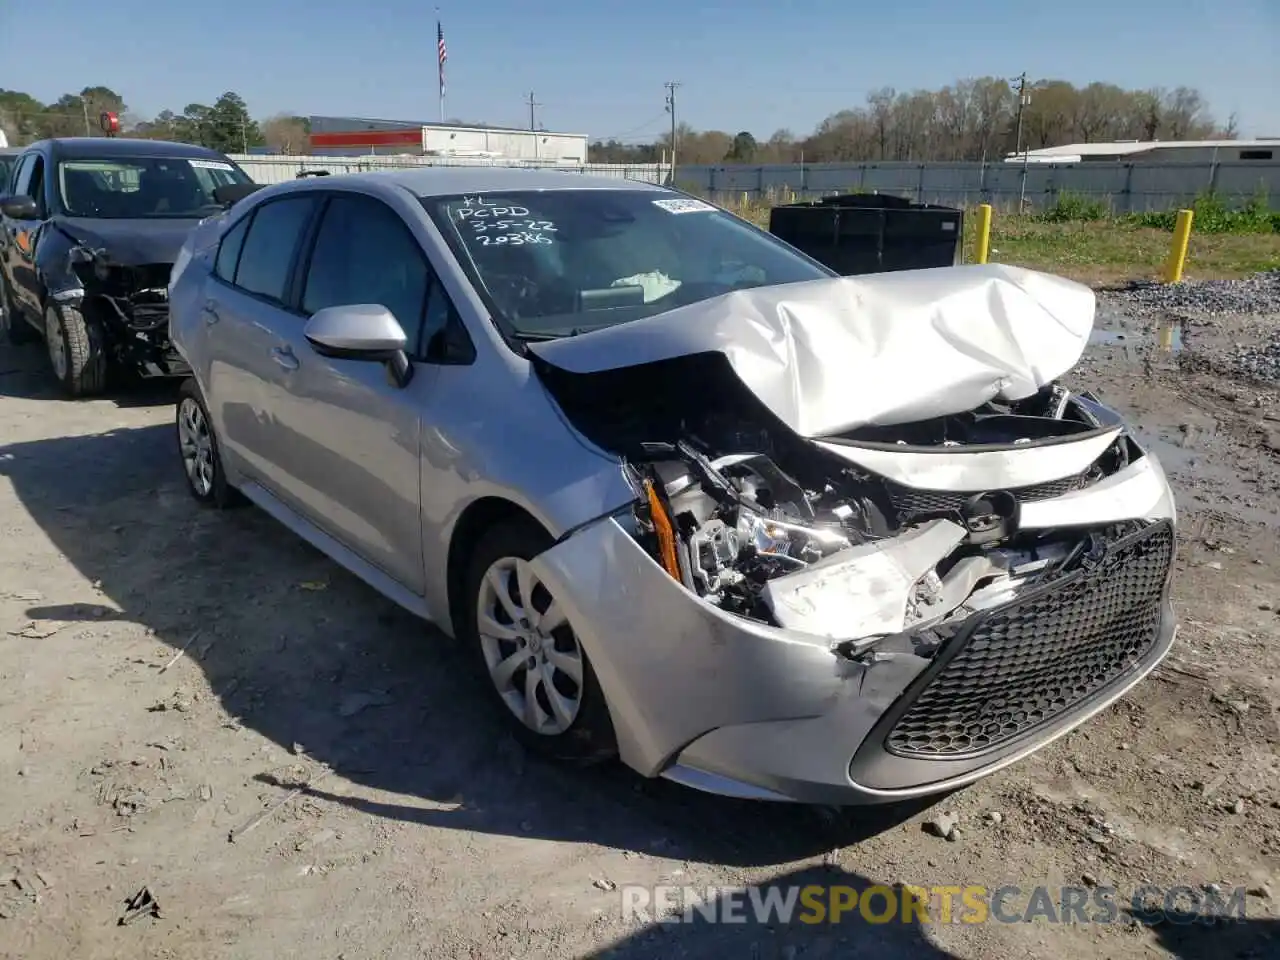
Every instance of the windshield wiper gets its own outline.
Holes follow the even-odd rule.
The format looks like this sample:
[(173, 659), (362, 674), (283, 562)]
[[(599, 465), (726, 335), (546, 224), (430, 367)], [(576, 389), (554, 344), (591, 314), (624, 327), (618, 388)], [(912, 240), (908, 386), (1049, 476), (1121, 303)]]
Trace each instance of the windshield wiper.
[(595, 329), (601, 329), (596, 327), (576, 327), (561, 331), (516, 331), (513, 335), (515, 339), (532, 342), (542, 342), (556, 340), (567, 337), (577, 336)]

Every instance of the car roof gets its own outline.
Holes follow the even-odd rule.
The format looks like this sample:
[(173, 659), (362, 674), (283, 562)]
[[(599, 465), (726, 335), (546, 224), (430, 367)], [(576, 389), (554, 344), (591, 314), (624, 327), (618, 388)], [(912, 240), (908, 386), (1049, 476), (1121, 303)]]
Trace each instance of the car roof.
[(31, 145), (28, 149), (47, 146), (57, 156), (65, 158), (130, 158), (153, 157), (207, 159), (227, 160), (222, 154), (207, 147), (185, 143), (137, 138), (93, 137), (71, 137), (44, 140)]
[(420, 197), (444, 196), (474, 192), (560, 190), (641, 190), (657, 192), (670, 192), (665, 188), (643, 181), (563, 171), (481, 166), (435, 166), (412, 169), (398, 169), (318, 178), (308, 182), (317, 189), (332, 186), (335, 182), (385, 184), (389, 181)]

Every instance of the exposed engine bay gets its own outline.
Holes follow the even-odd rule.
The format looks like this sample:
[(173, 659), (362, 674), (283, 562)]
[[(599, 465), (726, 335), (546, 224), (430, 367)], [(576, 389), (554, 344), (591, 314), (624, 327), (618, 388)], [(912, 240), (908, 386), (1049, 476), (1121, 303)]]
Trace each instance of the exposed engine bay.
[(165, 376), (183, 372), (185, 368), (170, 346), (168, 330), (169, 308), (168, 285), (172, 265), (167, 263), (141, 264), (125, 264), (114, 261), (108, 250), (78, 244), (69, 249), (68, 258), (84, 289), (82, 309), (88, 317), (97, 322), (106, 335), (107, 344), (116, 362), (128, 366), (144, 376)]
[[(568, 374), (543, 365), (538, 370), (567, 415), (586, 436), (623, 457), (643, 495), (637, 525), (655, 558), (691, 591), (728, 612), (760, 622), (827, 637), (850, 653), (889, 635), (961, 618), (1009, 600), (1021, 589), (1058, 577), (1104, 552), (1106, 544), (1141, 525), (1132, 522), (1081, 529), (1023, 531), (1019, 523), (1022, 504), (1088, 488), (1143, 456), (1112, 412), (1089, 394), (1073, 394), (1055, 383), (1013, 403), (991, 402), (969, 412), (893, 426), (867, 426), (822, 440), (802, 438), (778, 422), (710, 354), (650, 365), (644, 390), (631, 382), (647, 374), (637, 367), (598, 374)], [(941, 490), (911, 486), (854, 462), (867, 456), (933, 456), (951, 453), (953, 463), (981, 455), (1032, 456), (1051, 447), (1065, 457), (1076, 443), (1088, 459), (1067, 475), (1030, 485), (1011, 484), (995, 469), (985, 490), (951, 484)]]

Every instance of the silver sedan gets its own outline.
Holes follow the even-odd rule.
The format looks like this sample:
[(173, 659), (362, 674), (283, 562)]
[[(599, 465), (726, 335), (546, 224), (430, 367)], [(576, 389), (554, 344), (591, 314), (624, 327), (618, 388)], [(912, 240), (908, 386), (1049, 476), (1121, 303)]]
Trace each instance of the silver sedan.
[(297, 180), (260, 189), (193, 230), (171, 276), (171, 339), (193, 370), (177, 408), (177, 449), (194, 499), (215, 508), (249, 500), (387, 596), (472, 649), (480, 682), (526, 746), (572, 762), (618, 758), (639, 772), (730, 796), (840, 804), (878, 802), (948, 790), (1018, 760), (1105, 708), (1146, 675), (1170, 649), (1175, 629), (1168, 597), (1175, 539), (1173, 498), (1160, 466), (1111, 409), (1058, 383), (1086, 347), (1096, 308), (1091, 290), (1060, 278), (1003, 266), (963, 266), (846, 279), (722, 209), (663, 187), (569, 173), (485, 168), (432, 169)]

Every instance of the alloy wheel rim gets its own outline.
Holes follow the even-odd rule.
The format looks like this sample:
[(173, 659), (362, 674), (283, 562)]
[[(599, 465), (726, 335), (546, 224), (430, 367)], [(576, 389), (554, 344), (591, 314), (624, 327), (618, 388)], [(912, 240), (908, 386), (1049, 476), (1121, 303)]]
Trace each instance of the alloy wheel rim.
[(581, 708), (584, 663), (581, 647), (565, 613), (545, 585), (537, 579), (528, 560), (508, 556), (495, 561), (482, 578), (477, 604), (477, 625), (481, 648), (492, 682), (510, 711), (531, 731), (548, 736), (563, 734), (574, 722)]
[(213, 489), (214, 469), (212, 439), (204, 413), (199, 404), (190, 398), (184, 398), (179, 406), (178, 417), (179, 444), (185, 472), (193, 489), (199, 496), (208, 496)]
[(67, 365), (65, 339), (63, 335), (62, 326), (56, 311), (53, 307), (49, 307), (46, 312), (45, 337), (51, 362), (55, 373), (59, 379), (66, 379), (68, 363)]

